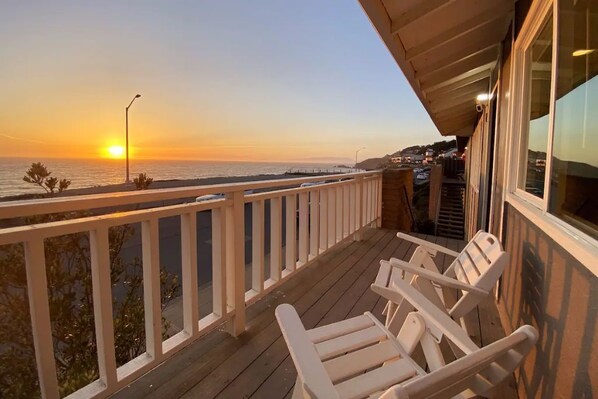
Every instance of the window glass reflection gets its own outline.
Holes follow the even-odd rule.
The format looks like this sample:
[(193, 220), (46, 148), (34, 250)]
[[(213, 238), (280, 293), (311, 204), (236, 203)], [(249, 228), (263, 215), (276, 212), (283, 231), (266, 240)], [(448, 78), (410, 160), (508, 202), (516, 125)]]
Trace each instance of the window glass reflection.
[(597, 238), (598, 218), (598, 76), (598, 2), (589, 0), (560, 0), (559, 5), (560, 17), (557, 83), (557, 98), (556, 102), (549, 211), (593, 236)]
[(528, 65), (527, 76), (527, 84), (529, 96), (529, 106), (528, 110), (529, 122), (526, 139), (521, 167), (519, 182), (519, 187), (532, 194), (541, 198), (544, 194), (544, 188), (547, 144), (548, 140), (552, 61), (552, 16), (545, 23), (528, 51), (527, 58)]

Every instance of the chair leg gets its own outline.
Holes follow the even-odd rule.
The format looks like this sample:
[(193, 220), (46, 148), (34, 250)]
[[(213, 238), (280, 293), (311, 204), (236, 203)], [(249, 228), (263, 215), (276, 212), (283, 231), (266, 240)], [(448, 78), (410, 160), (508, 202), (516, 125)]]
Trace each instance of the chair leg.
[(423, 335), (421, 340), (421, 344), (428, 367), (432, 371), (442, 368), (446, 363), (439, 346), (436, 342), (432, 335), (427, 332)]
[(423, 317), (414, 312), (408, 313), (408, 315), (402, 327), (397, 336), (397, 339), (401, 346), (404, 348), (408, 355), (411, 355), (420, 341), (423, 335), (426, 331), (426, 326)]
[(408, 301), (402, 300), (400, 304), (396, 307), (395, 311), (387, 316), (387, 320), (386, 327), (392, 334), (396, 336), (399, 332), (405, 321), (409, 313), (415, 310), (415, 309)]
[(304, 399), (302, 383), (298, 375), (293, 390), (292, 399)]
[(385, 325), (385, 327), (388, 327), (397, 308), (396, 304), (388, 300), (387, 304), (384, 309), (383, 315), (386, 316)]

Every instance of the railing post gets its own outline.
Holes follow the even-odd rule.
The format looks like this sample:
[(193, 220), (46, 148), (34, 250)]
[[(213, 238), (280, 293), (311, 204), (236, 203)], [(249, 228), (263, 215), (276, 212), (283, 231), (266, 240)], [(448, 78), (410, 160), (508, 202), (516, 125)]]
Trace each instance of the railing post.
[(44, 399), (60, 397), (59, 393), (53, 347), (52, 332), (50, 316), (44, 244), (43, 238), (36, 238), (24, 244), (28, 297), (32, 327), (32, 332), (41, 394)]
[(227, 262), (226, 241), (226, 217), (227, 213), (223, 207), (212, 209), (212, 266), (213, 312), (216, 316), (225, 317), (228, 312), (226, 291), (227, 283), (226, 266)]
[(227, 207), (226, 228), (226, 269), (227, 291), (227, 303), (234, 308), (234, 314), (229, 326), (229, 331), (233, 336), (237, 336), (241, 334), (245, 331), (245, 242), (244, 191), (237, 191), (227, 194), (227, 199), (232, 200), (232, 206)]
[(109, 249), (109, 233), (107, 227), (103, 226), (91, 231), (90, 232), (90, 245), (93, 301), (95, 327), (99, 373), (101, 378), (108, 389), (116, 385), (117, 379), (115, 353), (115, 346), (113, 320), (111, 276)]
[(356, 223), (354, 236), (354, 241), (362, 241), (362, 234), (361, 232), (363, 220), (362, 199), (363, 201), (363, 176), (359, 176), (356, 178), (355, 191), (355, 223)]
[(197, 217), (195, 212), (181, 214), (181, 239), (182, 273), (183, 297), (183, 316), (184, 330), (192, 337), (198, 333), (199, 320), (198, 297), (197, 247)]
[(159, 240), (158, 219), (152, 219), (142, 222), (142, 256), (144, 301), (145, 319), (146, 345), (146, 351), (154, 360), (159, 361), (162, 356), (162, 336), (160, 282), (159, 247)]

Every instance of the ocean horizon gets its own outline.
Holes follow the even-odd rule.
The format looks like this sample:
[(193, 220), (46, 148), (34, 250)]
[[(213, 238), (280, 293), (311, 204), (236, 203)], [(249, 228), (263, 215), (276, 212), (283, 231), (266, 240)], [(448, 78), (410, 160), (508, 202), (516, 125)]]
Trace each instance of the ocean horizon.
[[(59, 179), (65, 178), (71, 180), (70, 189), (100, 186), (123, 183), (125, 179), (125, 161), (112, 159), (27, 158), (18, 158), (0, 157), (0, 197), (28, 194), (43, 193), (43, 189), (30, 183), (23, 181), (26, 172), (33, 162), (42, 162), (51, 171), (53, 176)], [(291, 169), (330, 169), (337, 165), (330, 163), (286, 162), (207, 161), (181, 160), (136, 160), (130, 161), (130, 176), (131, 180), (140, 173), (144, 173), (156, 180), (181, 180), (202, 178), (283, 174)]]

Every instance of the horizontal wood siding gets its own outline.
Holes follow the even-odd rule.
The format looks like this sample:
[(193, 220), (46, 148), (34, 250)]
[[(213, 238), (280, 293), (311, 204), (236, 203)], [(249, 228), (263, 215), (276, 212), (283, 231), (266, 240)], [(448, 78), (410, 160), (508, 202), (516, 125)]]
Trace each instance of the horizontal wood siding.
[(507, 205), (505, 249), (510, 253), (510, 263), (504, 272), (500, 307), (503, 323), (508, 330), (513, 330), (523, 324), (532, 324), (539, 330), (540, 338), (535, 349), (526, 359), (524, 365), (516, 375), (520, 398), (591, 398), (598, 390), (598, 278), (576, 260), (562, 247), (517, 211)]

